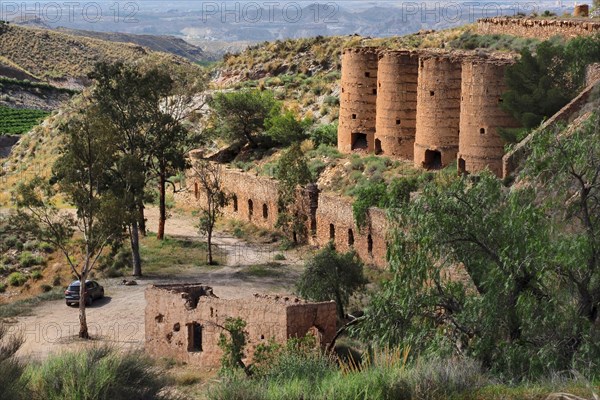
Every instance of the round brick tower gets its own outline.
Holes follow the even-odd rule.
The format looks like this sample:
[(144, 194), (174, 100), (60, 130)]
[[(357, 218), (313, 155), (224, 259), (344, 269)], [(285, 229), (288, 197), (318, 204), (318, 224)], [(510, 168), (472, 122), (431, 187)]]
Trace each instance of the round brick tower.
[(511, 128), (520, 126), (513, 118), (501, 108), (501, 97), (506, 88), (504, 80), (504, 71), (509, 62), (498, 60), (466, 59), (462, 65), (462, 96), (460, 114), (460, 130), (458, 164), (459, 171), (466, 172), (477, 172), (488, 168), (498, 176), (502, 176), (502, 158), (504, 154), (504, 141), (499, 134), (499, 128)]
[(425, 54), (420, 57), (418, 74), (416, 130), (414, 149), (414, 160), (415, 166), (430, 169), (439, 169), (454, 161), (458, 152), (461, 86), (461, 63), (450, 55), (436, 54)]
[(340, 104), (338, 135), (338, 150), (343, 153), (349, 153), (354, 150), (373, 152), (375, 148), (374, 138), (376, 114), (378, 49), (371, 47), (345, 49), (342, 54), (342, 70)]
[(417, 104), (418, 56), (415, 52), (405, 51), (386, 51), (380, 55), (378, 70), (378, 76), (375, 143), (375, 151), (381, 154), (413, 160), (416, 122)]

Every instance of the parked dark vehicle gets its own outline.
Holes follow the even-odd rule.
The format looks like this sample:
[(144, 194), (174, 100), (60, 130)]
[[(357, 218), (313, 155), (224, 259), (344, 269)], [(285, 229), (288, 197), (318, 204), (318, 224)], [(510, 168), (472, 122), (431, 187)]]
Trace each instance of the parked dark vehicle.
[[(104, 288), (99, 284), (95, 281), (87, 280), (86, 283), (86, 293), (85, 300), (86, 306), (90, 306), (94, 300), (104, 298)], [(79, 304), (80, 294), (80, 281), (76, 280), (71, 283), (65, 291), (65, 299), (68, 306), (72, 304)]]

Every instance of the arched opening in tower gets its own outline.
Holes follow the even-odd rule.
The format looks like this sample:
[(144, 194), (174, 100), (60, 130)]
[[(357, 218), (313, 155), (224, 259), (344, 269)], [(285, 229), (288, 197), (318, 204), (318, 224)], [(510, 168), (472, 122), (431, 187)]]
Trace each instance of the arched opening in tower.
[(248, 219), (251, 220), (253, 215), (253, 202), (250, 198), (248, 201)]
[(442, 156), (440, 151), (434, 150), (426, 150), (425, 153), (425, 159), (423, 162), (423, 167), (430, 170), (435, 169), (441, 169), (442, 165)]
[(331, 240), (335, 240), (335, 228), (334, 224), (330, 224), (329, 227), (329, 239)]
[(352, 133), (351, 140), (352, 138), (352, 143), (351, 150), (366, 149), (364, 150), (368, 149), (367, 135), (364, 133)]
[(354, 244), (354, 238), (353, 231), (352, 229), (348, 229), (348, 246), (353, 246)]
[(375, 154), (380, 154), (382, 153), (382, 149), (381, 140), (379, 139), (375, 139)]
[(465, 161), (462, 157), (458, 159), (458, 170), (459, 174), (466, 174), (466, 163)]

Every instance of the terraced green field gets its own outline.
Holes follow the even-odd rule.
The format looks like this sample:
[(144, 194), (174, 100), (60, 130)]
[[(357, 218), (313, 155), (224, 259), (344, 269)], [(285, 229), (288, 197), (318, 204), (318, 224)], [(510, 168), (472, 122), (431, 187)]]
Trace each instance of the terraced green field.
[(34, 126), (40, 123), (49, 113), (41, 110), (27, 109), (16, 109), (0, 106), (0, 135), (16, 135), (26, 133)]

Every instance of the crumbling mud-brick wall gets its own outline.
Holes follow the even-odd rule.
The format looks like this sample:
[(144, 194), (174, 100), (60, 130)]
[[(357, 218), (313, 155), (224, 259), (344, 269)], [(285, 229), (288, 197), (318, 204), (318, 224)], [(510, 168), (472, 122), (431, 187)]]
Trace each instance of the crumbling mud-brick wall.
[(499, 129), (519, 127), (518, 122), (502, 109), (502, 95), (506, 89), (504, 74), (507, 62), (500, 60), (495, 61), (478, 58), (465, 60), (462, 65), (462, 83), (460, 113), (460, 124), (458, 166), (459, 171), (472, 173), (481, 171), (487, 168), (498, 176), (502, 176), (502, 160), (505, 142), (499, 134)]
[(386, 238), (387, 228), (385, 211), (375, 208), (369, 209), (368, 225), (359, 230), (354, 220), (351, 200), (335, 195), (321, 193), (319, 197), (319, 205), (317, 211), (317, 244), (323, 246), (332, 240), (337, 251), (344, 252), (354, 249), (363, 262), (381, 267), (386, 267), (386, 255), (387, 247)]
[(596, 63), (589, 65), (586, 69), (586, 86), (589, 86), (594, 84), (598, 81), (600, 80), (600, 63)]
[(461, 63), (459, 58), (449, 54), (423, 54), (419, 61), (417, 100), (416, 134), (414, 149), (414, 160), (415, 166), (431, 169), (441, 168), (455, 161), (458, 150), (461, 91)]
[(417, 101), (418, 53), (411, 51), (385, 51), (380, 54), (377, 76), (378, 84), (377, 90), (376, 111), (375, 151), (387, 156), (397, 157), (409, 160), (413, 159), (416, 124)]
[(535, 38), (545, 40), (555, 36), (562, 36), (568, 38), (572, 38), (580, 36), (594, 35), (600, 31), (600, 22), (581, 19), (577, 20), (571, 19), (540, 19), (524, 18), (496, 17), (494, 18), (485, 18), (477, 20), (477, 33), (482, 34), (501, 34)]
[(145, 330), (146, 335), (145, 348), (150, 355), (157, 357), (170, 357), (192, 365), (204, 367), (218, 367), (223, 353), (218, 344), (220, 333), (226, 333), (223, 327), (227, 317), (243, 319), (247, 324), (245, 330), (247, 334), (246, 363), (250, 363), (256, 346), (274, 340), (279, 343), (284, 343), (288, 338), (302, 337), (309, 333), (314, 335), (322, 347), (331, 343), (336, 332), (336, 302), (309, 303), (296, 298), (256, 295), (252, 298), (222, 299), (215, 296), (211, 288), (200, 284), (179, 284), (177, 285), (155, 285), (146, 289)]
[(343, 51), (342, 56), (342, 70), (338, 138), (338, 150), (343, 153), (348, 153), (354, 150), (374, 152), (374, 138), (376, 119), (377, 80), (378, 64), (378, 49), (370, 47), (350, 48)]

